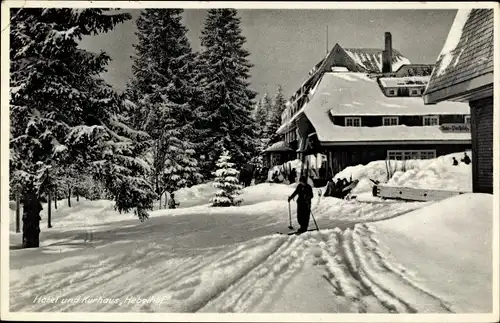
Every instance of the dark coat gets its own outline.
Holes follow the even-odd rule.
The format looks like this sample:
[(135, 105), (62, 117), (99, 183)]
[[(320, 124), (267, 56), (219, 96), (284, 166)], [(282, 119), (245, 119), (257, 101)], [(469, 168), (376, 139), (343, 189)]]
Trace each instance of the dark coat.
[(290, 195), (290, 200), (294, 198), (296, 196), (298, 196), (297, 201), (298, 204), (306, 204), (304, 203), (310, 204), (311, 200), (313, 197), (313, 192), (312, 187), (308, 184), (299, 183), (297, 187), (291, 196)]

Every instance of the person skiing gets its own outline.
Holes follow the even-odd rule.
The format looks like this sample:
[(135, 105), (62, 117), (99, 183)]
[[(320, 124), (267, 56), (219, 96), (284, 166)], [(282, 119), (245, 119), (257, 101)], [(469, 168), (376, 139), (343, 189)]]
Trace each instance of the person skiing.
[(173, 192), (171, 193), (170, 194), (170, 198), (168, 203), (169, 209), (176, 209), (176, 207), (180, 205), (180, 204), (175, 201), (175, 197)]
[(455, 157), (451, 158), (453, 159), (453, 166), (457, 166), (458, 164), (458, 162)]
[(465, 151), (464, 154), (464, 158), (460, 160), (463, 162), (467, 165), (471, 163), (471, 160)]
[(297, 201), (297, 219), (300, 226), (298, 232), (301, 233), (306, 232), (309, 224), (310, 215), (311, 211), (311, 201), (313, 197), (313, 191), (311, 186), (307, 183), (307, 179), (305, 176), (301, 176), (299, 180), (299, 184), (291, 196), (289, 196), (288, 201), (289, 202), (296, 196), (298, 196)]

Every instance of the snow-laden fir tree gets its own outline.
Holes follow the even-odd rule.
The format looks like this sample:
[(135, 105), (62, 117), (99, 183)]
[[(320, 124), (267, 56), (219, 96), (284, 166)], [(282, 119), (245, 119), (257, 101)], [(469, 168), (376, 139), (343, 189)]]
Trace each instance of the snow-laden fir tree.
[(110, 58), (105, 52), (95, 53), (81, 49), (78, 45), (83, 36), (99, 34), (111, 30), (115, 25), (131, 18), (130, 14), (104, 9), (36, 8), (11, 9), (10, 34), (10, 113), (10, 177), (13, 184), (18, 184), (22, 187), (23, 205), (23, 247), (39, 247), (40, 199), (47, 189), (52, 168), (63, 169), (72, 165), (77, 168), (89, 166), (93, 175), (101, 181), (115, 201), (115, 207), (120, 212), (127, 212), (133, 209), (141, 220), (148, 216), (147, 210), (152, 208), (155, 194), (146, 178), (151, 170), (143, 158), (148, 138), (147, 134), (128, 127), (124, 115), (125, 105), (122, 97), (98, 76), (103, 73)]
[(256, 102), (255, 107), (253, 111), (253, 119), (255, 120), (256, 126), (256, 136), (261, 139), (264, 135), (266, 124), (268, 117), (268, 112), (265, 106), (268, 102), (270, 107), (270, 102), (267, 93), (265, 93), (261, 99)]
[(211, 199), (212, 206), (219, 207), (238, 206), (242, 201), (242, 199), (238, 197), (241, 193), (242, 185), (239, 184), (238, 175), (238, 171), (234, 168), (235, 164), (231, 162), (231, 156), (229, 152), (224, 149), (216, 164), (217, 170), (212, 174), (215, 176), (214, 187), (219, 189), (215, 197)]
[(235, 9), (209, 9), (201, 38), (202, 49), (198, 56), (197, 67), (199, 71), (197, 78), (197, 84), (201, 87), (204, 103), (199, 115), (201, 128), (209, 130), (205, 137), (205, 145), (199, 153), (208, 156), (206, 166), (208, 170), (213, 170), (215, 162), (220, 154), (222, 147), (226, 148), (234, 158), (234, 162), (239, 165), (250, 160), (256, 154), (255, 125), (251, 117), (253, 103), (256, 93), (249, 88), (249, 72), (252, 65), (248, 60), (249, 52), (243, 47), (246, 41), (240, 26), (240, 20)]
[(281, 117), (286, 107), (286, 102), (281, 86), (278, 86), (278, 89), (271, 106), (269, 111), (267, 115), (266, 126), (267, 135), (269, 139), (268, 144), (272, 144), (280, 140), (280, 136), (276, 133), (279, 128), (281, 124)]
[(137, 109), (130, 115), (136, 125), (150, 135), (152, 139), (152, 145), (149, 154), (149, 159), (153, 169), (152, 180), (156, 193), (160, 196), (167, 191), (171, 192), (183, 187), (198, 183), (201, 179), (198, 162), (195, 157), (196, 153), (195, 149), (197, 141), (201, 140), (201, 132), (194, 128), (194, 123), (196, 119), (195, 111), (197, 106), (197, 89), (193, 84), (195, 58), (186, 35), (187, 30), (181, 23), (183, 9), (147, 9), (142, 11), (137, 21), (139, 43), (135, 45), (136, 55), (133, 59), (133, 76), (128, 85), (127, 93), (132, 100), (137, 102)]

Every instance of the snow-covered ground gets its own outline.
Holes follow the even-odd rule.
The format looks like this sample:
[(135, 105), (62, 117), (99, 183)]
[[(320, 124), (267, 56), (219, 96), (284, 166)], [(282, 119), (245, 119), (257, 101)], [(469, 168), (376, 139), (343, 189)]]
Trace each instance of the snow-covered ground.
[[(492, 196), (484, 194), (465, 194), (435, 203), (376, 202), (368, 203), (320, 197), (316, 188), (312, 212), (321, 230), (308, 232), (300, 236), (276, 235), (276, 231), (288, 232), (288, 204), (285, 198), (293, 192), (294, 185), (265, 183), (243, 189), (244, 202), (240, 207), (212, 208), (207, 202), (214, 192), (208, 183), (177, 192), (176, 196), (182, 204), (178, 210), (155, 210), (143, 224), (131, 214), (118, 215), (109, 201), (73, 200), (71, 209), (61, 200), (58, 210), (53, 211), (53, 228), (46, 229), (46, 215), (42, 214), (41, 248), (28, 250), (18, 249), (22, 236), (14, 231), (12, 210), (10, 241), (10, 311), (213, 312), (321, 312), (325, 313), (456, 312), (492, 312), (491, 290), (492, 280)], [(42, 303), (38, 295), (58, 297), (54, 303)], [(293, 226), (297, 228), (295, 203), (291, 203)], [(419, 182), (432, 182), (430, 173), (424, 173)], [(459, 171), (449, 166), (444, 171)], [(310, 229), (315, 227), (311, 218)]]

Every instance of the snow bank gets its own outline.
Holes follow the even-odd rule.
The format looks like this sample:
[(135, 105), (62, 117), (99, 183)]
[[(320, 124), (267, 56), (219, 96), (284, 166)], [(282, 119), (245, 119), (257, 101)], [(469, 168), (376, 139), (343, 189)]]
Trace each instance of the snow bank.
[(389, 250), (389, 254), (406, 268), (410, 269), (421, 282), (452, 305), (452, 310), (459, 313), (468, 312), (492, 312), (492, 236), (493, 196), (488, 194), (464, 194), (447, 199), (393, 219), (370, 224), (381, 246)]
[(243, 201), (241, 205), (250, 205), (262, 202), (269, 201), (286, 201), (288, 196), (292, 194), (295, 188), (296, 184), (288, 185), (284, 184), (268, 183), (263, 183), (261, 184), (247, 187), (242, 190), (242, 195)]
[[(77, 203), (76, 198), (71, 198), (72, 208), (67, 205), (67, 199), (58, 201), (58, 207), (56, 210), (53, 203), (52, 208), (51, 217), (53, 226), (59, 228), (66, 228), (70, 229), (88, 227), (101, 223), (114, 222), (135, 219), (139, 219), (132, 212), (121, 214), (114, 209), (114, 202), (107, 200), (96, 200), (92, 201), (81, 197)], [(47, 228), (48, 208), (48, 203), (42, 203), (43, 209), (40, 214), (42, 219), (41, 224), (42, 231)], [(10, 231), (15, 231), (15, 203), (10, 202), (10, 221), (9, 225)], [(20, 216), (22, 217), (22, 204), (21, 207)], [(22, 218), (20, 225), (22, 226)]]
[(181, 208), (200, 205), (204, 204), (209, 203), (210, 198), (214, 197), (218, 189), (213, 186), (213, 182), (208, 182), (201, 184), (191, 186), (193, 187), (188, 187), (180, 189), (175, 192), (175, 198), (180, 204)]
[[(461, 162), (456, 166), (451, 165), (453, 156), (459, 161), (463, 157), (463, 153), (454, 153), (447, 155), (441, 156), (435, 159), (422, 160), (390, 161), (390, 172), (392, 176), (387, 182), (387, 170), (386, 161), (375, 161), (365, 165), (352, 166), (347, 168), (335, 175), (334, 180), (344, 178), (348, 179), (351, 177), (360, 181), (353, 193), (357, 194), (371, 191), (374, 184), (369, 180), (371, 179), (394, 186), (402, 186), (416, 188), (438, 189), (462, 191), (468, 192), (472, 191), (472, 171), (471, 164), (467, 165)], [(467, 151), (468, 156), (472, 157), (471, 151)]]

